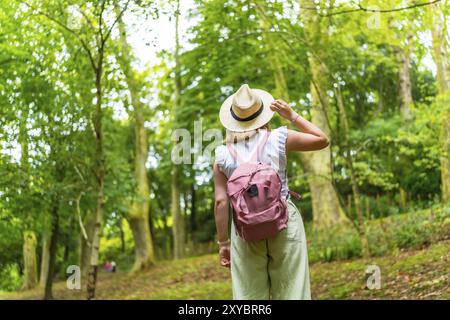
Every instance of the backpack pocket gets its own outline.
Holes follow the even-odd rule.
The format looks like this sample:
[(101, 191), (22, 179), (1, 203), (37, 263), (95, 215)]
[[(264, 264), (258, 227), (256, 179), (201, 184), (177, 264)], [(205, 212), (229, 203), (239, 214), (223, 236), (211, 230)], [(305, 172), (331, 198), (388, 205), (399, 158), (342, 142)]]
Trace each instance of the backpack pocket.
[(287, 227), (288, 214), (286, 208), (283, 203), (277, 202), (273, 206), (261, 212), (244, 215), (234, 215), (236, 229), (239, 235), (246, 241), (259, 241), (274, 236)]
[(256, 213), (241, 214), (235, 215), (239, 223), (245, 226), (251, 226), (273, 221), (279, 219), (283, 219), (283, 215), (287, 215), (287, 209), (283, 205), (283, 204), (279, 202), (275, 202), (272, 206), (263, 211)]

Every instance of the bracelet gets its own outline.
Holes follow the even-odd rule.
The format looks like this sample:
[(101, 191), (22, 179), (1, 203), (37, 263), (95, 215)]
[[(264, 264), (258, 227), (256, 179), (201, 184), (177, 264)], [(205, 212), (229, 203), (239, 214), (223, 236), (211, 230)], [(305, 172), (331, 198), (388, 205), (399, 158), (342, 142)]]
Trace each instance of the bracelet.
[(298, 113), (291, 121), (292, 124), (295, 123), (300, 116)]
[(224, 241), (220, 242), (222, 241), (217, 241), (217, 244), (220, 246), (229, 245), (231, 241), (230, 240), (230, 239), (225, 240), (227, 241)]

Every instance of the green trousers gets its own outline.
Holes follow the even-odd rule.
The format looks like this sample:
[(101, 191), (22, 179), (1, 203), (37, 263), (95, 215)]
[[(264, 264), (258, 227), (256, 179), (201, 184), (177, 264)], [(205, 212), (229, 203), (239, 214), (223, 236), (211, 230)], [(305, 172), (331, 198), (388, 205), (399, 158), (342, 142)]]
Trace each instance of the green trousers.
[(253, 242), (246, 242), (235, 231), (234, 223), (231, 224), (231, 269), (233, 300), (265, 300), (269, 299), (282, 300), (296, 300), (311, 299), (310, 290), (309, 271), (306, 238), (302, 219), (299, 211), (292, 201), (288, 200), (289, 219), (287, 228), (280, 232), (275, 236), (264, 240)]

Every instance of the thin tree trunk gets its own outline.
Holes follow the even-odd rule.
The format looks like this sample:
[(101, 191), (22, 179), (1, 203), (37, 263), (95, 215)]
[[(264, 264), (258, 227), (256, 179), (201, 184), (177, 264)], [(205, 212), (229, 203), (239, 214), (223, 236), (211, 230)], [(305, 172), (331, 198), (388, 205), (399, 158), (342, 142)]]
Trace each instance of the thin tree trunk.
[[(149, 224), (149, 203), (150, 199), (149, 184), (147, 173), (146, 165), (148, 154), (147, 132), (144, 125), (144, 106), (140, 99), (140, 93), (142, 86), (137, 79), (131, 65), (131, 48), (127, 42), (125, 25), (120, 18), (118, 24), (120, 37), (121, 51), (118, 59), (125, 76), (126, 81), (131, 95), (131, 101), (134, 109), (135, 131), (135, 146), (134, 173), (137, 184), (136, 195), (135, 199), (131, 204), (128, 219), (135, 243), (135, 261), (132, 270), (134, 272), (145, 269), (153, 265), (155, 261), (154, 250)], [(120, 9), (116, 6), (116, 14), (120, 14)]]
[(40, 285), (43, 289), (45, 287), (46, 281), (48, 274), (49, 271), (50, 253), (51, 233), (46, 233), (43, 238), (42, 249), (41, 264), (40, 277), (39, 282), (40, 280)]
[(350, 192), (347, 196), (347, 211), (349, 216), (352, 216), (352, 195)]
[[(67, 241), (64, 245), (63, 262), (63, 266), (66, 266), (69, 260), (70, 252), (70, 242)], [(74, 226), (73, 227), (74, 221), (73, 217), (72, 215), (69, 219), (69, 230), (72, 230)]]
[(81, 282), (87, 281), (89, 271), (91, 252), (91, 246), (92, 248), (91, 242), (93, 238), (95, 223), (94, 216), (92, 212), (88, 211), (85, 216), (83, 224), (87, 235), (87, 239), (86, 240), (82, 233), (80, 235), (80, 253), (79, 260), (81, 272)]
[(174, 259), (179, 259), (183, 257), (185, 249), (184, 242), (184, 223), (180, 208), (180, 197), (178, 173), (178, 169), (175, 165), (172, 170), (171, 189), (171, 208), (173, 223), (172, 231), (173, 235), (174, 255)]
[(98, 266), (99, 248), (104, 212), (104, 207), (105, 203), (104, 194), (105, 162), (104, 156), (103, 145), (102, 118), (103, 118), (102, 109), (102, 86), (103, 64), (103, 50), (101, 49), (99, 53), (99, 56), (96, 73), (96, 106), (94, 120), (95, 142), (96, 146), (95, 159), (95, 170), (97, 186), (97, 192), (95, 220), (90, 260), (90, 265), (88, 274), (87, 289), (87, 296), (88, 300), (95, 299), (95, 294)]
[[(105, 8), (108, 3), (104, 1), (100, 1), (99, 9), (92, 13), (97, 16), (96, 27), (90, 24), (89, 29), (92, 28), (91, 38), (95, 38), (94, 47), (91, 47), (91, 41), (88, 41), (82, 37), (76, 37), (87, 55), (95, 77), (96, 99), (95, 108), (92, 113), (93, 115), (93, 126), (95, 145), (95, 152), (93, 158), (93, 169), (96, 182), (96, 204), (93, 234), (87, 285), (87, 298), (92, 300), (95, 296), (96, 280), (98, 265), (99, 248), (104, 212), (105, 201), (104, 188), (106, 170), (103, 140), (103, 135), (102, 122), (103, 118), (102, 105), (102, 89), (103, 66), (105, 55), (105, 48), (112, 31), (116, 24), (116, 20), (108, 26), (104, 19)], [(60, 21), (49, 14), (39, 13), (62, 26), (68, 31), (74, 32)], [(131, 1), (127, 1), (118, 16), (119, 19), (126, 10)]]
[(399, 205), (403, 212), (406, 210), (407, 203), (406, 190), (404, 188), (400, 187), (399, 190)]
[(125, 238), (123, 227), (123, 222), (122, 217), (119, 222), (119, 230), (121, 246), (121, 252), (125, 252), (126, 251), (126, 247)]
[(55, 199), (54, 207), (52, 211), (52, 229), (50, 241), (50, 249), (49, 264), (48, 273), (46, 279), (44, 295), (44, 300), (49, 300), (53, 299), (52, 289), (53, 287), (53, 280), (55, 273), (56, 258), (57, 250), (57, 246), (59, 230), (59, 214), (58, 212), (59, 208), (58, 199)]
[(191, 188), (191, 202), (190, 207), (191, 205), (190, 220), (190, 229), (191, 233), (195, 232), (197, 228), (196, 221), (196, 197), (195, 182), (193, 182)]
[(395, 49), (396, 51), (397, 60), (399, 64), (399, 87), (400, 109), (401, 116), (404, 121), (409, 121), (412, 119), (413, 97), (412, 99), (411, 82), (410, 72), (411, 66), (411, 61), (412, 39), (413, 35), (410, 33), (407, 38), (408, 42), (406, 46), (402, 48), (398, 47)]
[[(183, 257), (185, 249), (184, 244), (184, 221), (180, 208), (179, 173), (179, 167), (173, 163), (172, 167), (171, 188), (171, 209), (173, 221), (173, 227), (172, 227), (174, 247), (174, 259), (179, 259)], [(181, 80), (179, 54), (180, 47), (179, 38), (179, 26), (180, 4), (180, 0), (177, 0), (176, 4), (175, 21), (175, 81), (174, 104), (174, 114), (178, 113), (181, 107)]]
[(38, 283), (37, 272), (37, 264), (36, 251), (37, 241), (35, 231), (28, 230), (23, 233), (24, 239), (23, 249), (24, 269), (24, 279), (22, 289), (26, 290), (29, 289), (35, 288)]
[(447, 39), (448, 35), (446, 16), (444, 15), (443, 6), (449, 4), (446, 0), (444, 3), (437, 3), (430, 6), (430, 12), (432, 16), (432, 35), (433, 57), (437, 68), (438, 102), (442, 107), (444, 111), (442, 116), (441, 133), (440, 137), (442, 152), (440, 160), (441, 174), (441, 183), (442, 197), (444, 202), (450, 202), (450, 114), (450, 58)]
[(369, 221), (370, 219), (370, 211), (369, 198), (367, 197), (365, 197), (365, 206), (366, 220)]
[(355, 209), (357, 215), (358, 223), (358, 229), (362, 245), (362, 254), (364, 258), (370, 257), (370, 251), (368, 239), (366, 233), (366, 227), (362, 211), (361, 195), (359, 190), (357, 178), (353, 166), (353, 160), (349, 138), (349, 128), (348, 121), (345, 108), (341, 91), (339, 85), (335, 90), (337, 102), (340, 118), (340, 122), (343, 128), (344, 142), (344, 154), (350, 174), (352, 190), (354, 197)]
[[(37, 240), (36, 234), (32, 229), (30, 225), (27, 225), (23, 235), (23, 252), (24, 272), (24, 276), (22, 288), (25, 290), (35, 288), (38, 284), (37, 258), (36, 254)], [(20, 118), (19, 129), (19, 141), (21, 148), (20, 173), (20, 185), (21, 193), (25, 198), (29, 192), (29, 147), (27, 127), (26, 128), (29, 114), (29, 110), (26, 105)], [(20, 210), (29, 210), (21, 204)]]

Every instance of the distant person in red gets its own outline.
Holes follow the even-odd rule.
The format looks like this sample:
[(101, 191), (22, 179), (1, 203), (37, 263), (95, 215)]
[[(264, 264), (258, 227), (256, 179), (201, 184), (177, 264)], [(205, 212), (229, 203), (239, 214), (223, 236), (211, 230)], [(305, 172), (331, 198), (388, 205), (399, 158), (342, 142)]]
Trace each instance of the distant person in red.
[(107, 261), (104, 266), (105, 271), (109, 272), (113, 272), (113, 266), (112, 262), (108, 261)]

